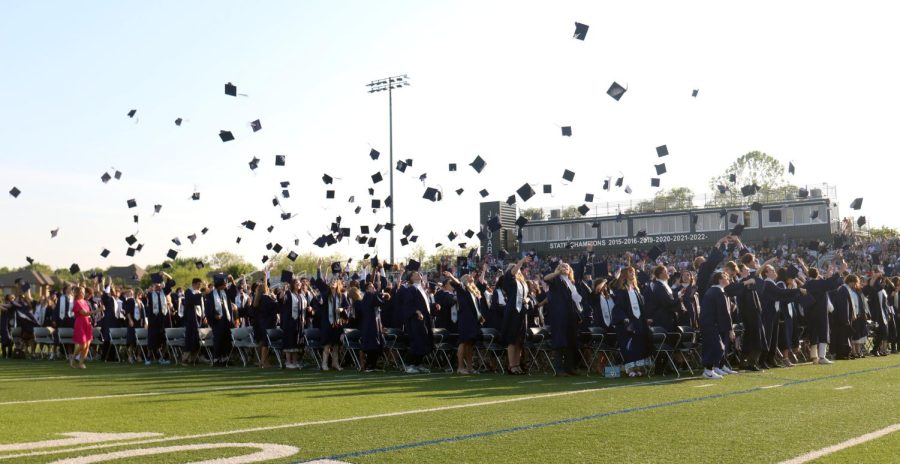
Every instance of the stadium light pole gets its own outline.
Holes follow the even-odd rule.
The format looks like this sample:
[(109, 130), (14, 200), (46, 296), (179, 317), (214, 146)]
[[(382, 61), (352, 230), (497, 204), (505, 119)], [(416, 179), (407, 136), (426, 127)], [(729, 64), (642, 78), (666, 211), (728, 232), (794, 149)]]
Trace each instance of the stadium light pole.
[[(390, 206), (390, 221), (393, 226), (394, 222), (394, 207), (397, 201), (394, 195), (394, 182), (393, 178), (394, 166), (393, 160), (392, 125), (392, 90), (410, 86), (409, 77), (405, 75), (394, 76), (372, 81), (367, 85), (369, 93), (388, 91), (389, 115), (389, 177), (391, 205)], [(392, 226), (390, 231), (390, 260), (393, 265), (394, 261), (394, 227)]]

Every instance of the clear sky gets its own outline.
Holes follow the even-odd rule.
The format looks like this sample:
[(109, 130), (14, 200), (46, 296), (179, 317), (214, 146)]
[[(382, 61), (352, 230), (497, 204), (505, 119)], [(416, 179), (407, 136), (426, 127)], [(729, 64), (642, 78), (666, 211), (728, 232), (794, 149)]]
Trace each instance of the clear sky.
[[(414, 159), (414, 166), (396, 179), (397, 224), (412, 223), (428, 250), (450, 232), (478, 228), (478, 189), (488, 188), (491, 200), (503, 200), (524, 182), (557, 184), (555, 197), (539, 196), (521, 207), (579, 204), (586, 192), (596, 193), (598, 202), (629, 199), (623, 191), (601, 192), (602, 178), (623, 172), (636, 200), (650, 197), (656, 145), (667, 144), (670, 151), (662, 187), (685, 186), (704, 194), (708, 181), (746, 151), (759, 150), (796, 165), (795, 184), (836, 184), (842, 215), (854, 197), (865, 197), (863, 211), (872, 225), (900, 226), (895, 207), (898, 172), (896, 135), (900, 94), (898, 7), (891, 2), (764, 1), (740, 6), (732, 2), (312, 1), (215, 1), (135, 2), (8, 1), (0, 5), (0, 89), (0, 164), (3, 192), (17, 185), (23, 195), (0, 197), (3, 224), (0, 266), (22, 266), (26, 255), (56, 267), (159, 263), (177, 236), (184, 257), (234, 250), (258, 265), (269, 240), (287, 246), (300, 237), (299, 253), (312, 249), (312, 238), (326, 232), (332, 218), (342, 214), (346, 227), (387, 222), (387, 212), (354, 214), (348, 196), (368, 206), (372, 173), (387, 172), (387, 95), (366, 93), (369, 80), (407, 73), (414, 85), (394, 93), (395, 157)], [(286, 210), (300, 215), (286, 222), (271, 204), (282, 180), (291, 180), (291, 198), (283, 201)], [(425, 184), (443, 189), (446, 199), (435, 205), (422, 198), (421, 172), (429, 174)], [(125, 237), (136, 232), (145, 249), (133, 261), (125, 256)], [(326, 201), (322, 173), (336, 177), (337, 200)], [(604, 93), (614, 80), (629, 86), (619, 103)], [(585, 41), (572, 40), (575, 21), (591, 25)], [(114, 167), (124, 173), (122, 180), (101, 184), (100, 176)], [(466, 165), (480, 154), (489, 164), (480, 176)], [(230, 80), (248, 97), (225, 97), (222, 85)], [(575, 183), (564, 187), (558, 182), (565, 168), (577, 171)], [(324, 250), (360, 255), (365, 249), (354, 244)], [(259, 224), (255, 233), (240, 229), (240, 223), (250, 218)], [(232, 130), (237, 140), (222, 144), (217, 133)], [(387, 256), (387, 232), (379, 236), (380, 256)], [(560, 137), (561, 125), (573, 125), (573, 138)], [(274, 167), (275, 154), (287, 155), (287, 167)], [(379, 163), (367, 157), (371, 146), (383, 152)], [(387, 180), (376, 186), (378, 199), (387, 197)], [(262, 160), (254, 175), (247, 164), (254, 155)], [(191, 246), (185, 236), (210, 228)], [(248, 123), (260, 118), (263, 129), (253, 134)], [(446, 170), (449, 162), (461, 164), (457, 174)], [(113, 252), (107, 260), (98, 256), (104, 246)], [(163, 204), (162, 213), (152, 217), (153, 204)], [(125, 207), (129, 198), (137, 199), (137, 209)], [(202, 200), (189, 200), (196, 187)], [(125, 114), (137, 108), (135, 120)]]

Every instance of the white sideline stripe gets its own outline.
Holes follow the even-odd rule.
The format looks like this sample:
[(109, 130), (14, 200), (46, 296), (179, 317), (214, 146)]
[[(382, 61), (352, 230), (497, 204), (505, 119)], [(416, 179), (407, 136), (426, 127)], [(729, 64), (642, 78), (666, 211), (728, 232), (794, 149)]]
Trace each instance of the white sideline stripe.
[(584, 381), (586, 382), (582, 382), (572, 383), (575, 385), (580, 385), (593, 384), (599, 382), (597, 381)]
[(67, 438), (49, 440), (38, 442), (4, 444), (0, 445), (0, 452), (21, 451), (25, 450), (38, 449), (53, 448), (78, 445), (86, 442), (91, 443), (125, 440), (142, 438), (159, 437), (163, 435), (159, 433), (99, 433), (77, 432), (59, 433), (59, 435)]
[(836, 390), (846, 390), (854, 388), (851, 386), (841, 386), (843, 387), (838, 387), (834, 389)]
[(255, 443), (220, 443), (216, 444), (197, 444), (152, 448), (147, 448), (112, 452), (103, 454), (64, 459), (55, 461), (51, 464), (86, 464), (152, 455), (189, 451), (228, 448), (255, 448), (261, 450), (255, 453), (231, 457), (192, 462), (192, 464), (245, 464), (265, 461), (292, 456), (298, 452), (298, 448), (286, 445)]
[(543, 381), (539, 379), (537, 379), (535, 380), (521, 381), (517, 383), (519, 384), (538, 383)]
[(776, 385), (772, 385), (760, 387), (762, 389), (771, 389), (781, 387), (784, 385), (782, 384), (778, 384)]
[(701, 384), (703, 385), (697, 385), (693, 387), (695, 388), (704, 388), (714, 386), (714, 384)]
[(23, 400), (4, 402), (0, 402), (0, 406), (48, 403), (91, 400), (156, 396), (212, 392), (221, 391), (231, 391), (253, 389), (279, 388), (291, 386), (317, 385), (343, 383), (345, 380), (350, 381), (356, 380), (363, 376), (349, 376), (339, 379), (313, 382), (305, 381), (292, 382), (272, 384), (239, 384), (205, 388), (188, 389), (180, 390), (173, 390), (154, 392), (128, 393), (92, 396), (59, 398), (51, 398), (32, 400)]
[(671, 379), (598, 388), (566, 391), (533, 395), (497, 400), (401, 411), (374, 414), (370, 415), (283, 424), (190, 435), (178, 436), (101, 445), (97, 445), (51, 451), (36, 452), (13, 455), (0, 456), (0, 460), (43, 455), (72, 453), (114, 447), (130, 446), (166, 442), (201, 439), (248, 433), (264, 432), (284, 429), (352, 422), (364, 420), (406, 416), (410, 415), (473, 408), (541, 399), (589, 393), (641, 386), (664, 384), (687, 379), (695, 379), (699, 377), (688, 377), (679, 379)]
[(900, 430), (900, 424), (895, 424), (879, 430), (853, 438), (838, 444), (805, 454), (783, 462), (780, 464), (798, 464), (805, 463), (848, 448), (879, 438)]

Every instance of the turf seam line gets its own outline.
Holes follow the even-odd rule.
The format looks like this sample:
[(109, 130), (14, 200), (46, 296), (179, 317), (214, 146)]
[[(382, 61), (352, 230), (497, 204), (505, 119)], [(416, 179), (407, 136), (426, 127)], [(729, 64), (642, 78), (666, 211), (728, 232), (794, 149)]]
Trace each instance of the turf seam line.
[[(329, 459), (338, 460), (409, 449), (500, 435), (549, 427), (583, 422), (602, 418), (652, 410), (716, 399), (725, 398), (763, 391), (766, 387), (755, 387), (755, 388), (684, 399), (644, 406), (640, 406), (579, 417), (563, 419), (554, 421), (520, 426), (516, 427), (423, 441), (380, 448), (340, 454), (320, 457), (310, 460), (298, 461), (294, 464), (303, 464), (311, 461)], [(863, 370), (793, 381), (782, 385), (785, 387), (875, 372), (900, 367), (896, 365), (865, 369)]]

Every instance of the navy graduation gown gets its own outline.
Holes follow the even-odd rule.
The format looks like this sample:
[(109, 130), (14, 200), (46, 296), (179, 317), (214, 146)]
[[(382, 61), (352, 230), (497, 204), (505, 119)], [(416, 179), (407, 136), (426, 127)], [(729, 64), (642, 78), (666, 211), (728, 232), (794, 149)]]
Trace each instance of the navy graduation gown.
[(704, 367), (715, 367), (719, 366), (727, 352), (730, 341), (730, 332), (732, 328), (732, 322), (728, 306), (727, 298), (724, 290), (717, 286), (713, 286), (708, 289), (701, 302), (700, 313), (700, 328), (702, 340), (702, 354)]
[(545, 313), (546, 321), (550, 328), (553, 349), (575, 348), (577, 341), (576, 333), (579, 322), (578, 310), (573, 300), (571, 290), (562, 280), (562, 276), (558, 276), (549, 282), (548, 300)]
[(830, 332), (829, 315), (827, 307), (827, 294), (841, 286), (842, 280), (839, 273), (835, 273), (830, 279), (816, 279), (807, 281), (804, 286), (808, 292), (808, 296), (812, 297), (814, 303), (804, 306), (805, 311), (806, 333), (811, 344), (826, 343), (830, 343)]
[[(232, 343), (231, 336), (231, 328), (233, 327), (234, 315), (231, 310), (228, 300), (221, 302), (221, 315), (217, 312), (214, 299), (213, 292), (211, 291), (202, 297), (204, 300), (203, 304), (206, 318), (213, 334), (213, 356), (217, 359), (222, 359), (229, 355)], [(266, 343), (264, 338), (261, 343)], [(261, 340), (255, 340), (258, 344)]]
[(483, 315), (484, 305), (484, 300), (476, 297), (466, 288), (460, 284), (455, 282), (451, 282), (456, 291), (458, 306), (458, 338), (459, 342), (474, 342), (480, 337), (481, 331), (481, 327), (479, 314)]
[(501, 278), (498, 286), (502, 286), (506, 299), (500, 333), (501, 342), (505, 344), (519, 344), (524, 341), (528, 308), (525, 306), (529, 296), (528, 286), (523, 284), (522, 289), (522, 303), (521, 308), (517, 307), (517, 302), (520, 285), (515, 277), (511, 272), (507, 271)]
[[(410, 340), (410, 352), (417, 356), (425, 356), (433, 351), (433, 331), (429, 313), (429, 305), (422, 295), (420, 291), (413, 286), (409, 285), (398, 288), (396, 298), (399, 304), (397, 308), (402, 319), (405, 330)], [(423, 320), (418, 320), (417, 311), (424, 316)]]
[(450, 333), (456, 333), (457, 327), (457, 322), (453, 321), (452, 312), (453, 305), (457, 305), (457, 297), (454, 293), (441, 290), (435, 294), (435, 307), (440, 304), (440, 310), (434, 309), (433, 314), (435, 328), (441, 328), (446, 330)]
[[(762, 307), (758, 291), (761, 291), (764, 287), (763, 280), (753, 277), (748, 277), (737, 282), (742, 288), (734, 291), (737, 301), (743, 327), (743, 332), (741, 349), (746, 354), (754, 352), (767, 350), (768, 344), (767, 332), (766, 332), (762, 317)], [(743, 284), (748, 280), (752, 280), (756, 283), (752, 288), (748, 288)]]
[(675, 293), (667, 290), (668, 283), (655, 280), (650, 283), (650, 297), (647, 301), (647, 308), (654, 322), (653, 325), (664, 328), (668, 332), (674, 332), (683, 309), (680, 301)]
[[(640, 310), (640, 316), (636, 317), (633, 312), (628, 290), (617, 289), (612, 292), (614, 297), (613, 322), (616, 329), (617, 341), (626, 363), (631, 363), (645, 359), (649, 357), (651, 344), (649, 327), (647, 323), (646, 306), (640, 291), (634, 290)], [(628, 323), (624, 322), (628, 318)]]
[[(304, 314), (307, 309), (307, 303), (303, 294), (296, 294), (288, 290), (284, 295), (280, 304), (280, 317), (279, 326), (283, 333), (282, 341), (284, 350), (297, 350), (299, 346), (301, 327), (303, 326)], [(293, 307), (296, 302), (298, 310), (296, 317), (294, 314)]]
[(357, 317), (359, 321), (359, 327), (361, 338), (360, 342), (363, 350), (368, 351), (379, 350), (383, 348), (382, 325), (380, 312), (380, 308), (385, 302), (378, 293), (366, 292), (363, 297), (358, 303), (358, 312)]
[(778, 322), (779, 318), (778, 310), (776, 303), (784, 304), (795, 301), (799, 298), (801, 292), (797, 289), (788, 289), (779, 287), (773, 280), (765, 280), (763, 283), (763, 290), (760, 294), (760, 302), (762, 306), (762, 321), (769, 349), (776, 349), (779, 338)]
[[(200, 349), (200, 345), (199, 333), (200, 321), (204, 315), (202, 310), (203, 302), (202, 304), (203, 297), (201, 293), (190, 288), (185, 291), (181, 304), (183, 313), (181, 320), (183, 326), (185, 330), (185, 352), (193, 352)], [(196, 307), (202, 307), (198, 316)]]

